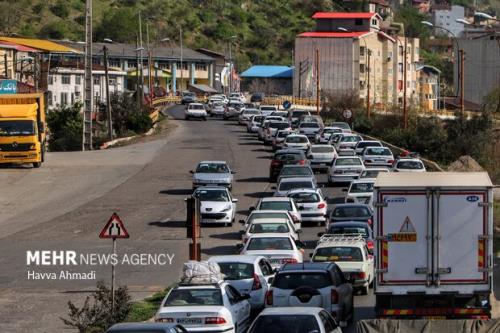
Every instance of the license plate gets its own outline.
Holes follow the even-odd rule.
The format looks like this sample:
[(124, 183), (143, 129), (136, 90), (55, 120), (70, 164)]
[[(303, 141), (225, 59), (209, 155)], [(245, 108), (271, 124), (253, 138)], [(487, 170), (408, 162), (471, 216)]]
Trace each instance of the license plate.
[(178, 320), (177, 318), (177, 323), (180, 324), (202, 324), (202, 318), (179, 318)]

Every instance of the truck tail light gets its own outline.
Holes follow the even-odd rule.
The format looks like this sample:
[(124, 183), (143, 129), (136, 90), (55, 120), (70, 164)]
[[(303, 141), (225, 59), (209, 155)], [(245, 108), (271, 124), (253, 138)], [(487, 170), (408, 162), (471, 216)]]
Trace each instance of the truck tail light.
[(215, 325), (225, 324), (226, 322), (225, 318), (221, 317), (206, 317), (205, 320), (205, 324), (217, 324)]
[(253, 278), (254, 282), (253, 280), (252, 290), (257, 290), (262, 289), (262, 286), (260, 282), (259, 277), (255, 274), (254, 273)]
[(317, 207), (318, 209), (322, 209), (326, 207), (326, 204), (324, 203), (320, 203)]
[(339, 295), (337, 291), (338, 290), (332, 289), (331, 292), (331, 303), (334, 304), (338, 304), (339, 299)]
[(374, 248), (374, 242), (372, 240), (368, 240), (367, 243), (367, 247), (369, 250), (373, 250)]
[(266, 293), (266, 305), (271, 305), (269, 306), (273, 305), (273, 292), (272, 290), (268, 290)]

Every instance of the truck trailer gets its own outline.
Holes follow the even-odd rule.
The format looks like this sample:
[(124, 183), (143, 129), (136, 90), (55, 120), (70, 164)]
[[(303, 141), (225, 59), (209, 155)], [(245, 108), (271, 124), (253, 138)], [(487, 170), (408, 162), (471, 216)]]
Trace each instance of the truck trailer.
[(44, 95), (41, 93), (34, 93), (30, 94), (10, 94), (0, 95), (0, 164), (32, 164), (34, 168), (39, 168), (44, 161), (45, 153), (46, 129)]
[(415, 318), (434, 319), (491, 319), (490, 295), (493, 287), (492, 269), (493, 265), (493, 185), (487, 173), (460, 173), (446, 172), (402, 173), (379, 173), (374, 186), (374, 224), (376, 263), (376, 275), (374, 289), (376, 300), (376, 314), (378, 318), (409, 319)]

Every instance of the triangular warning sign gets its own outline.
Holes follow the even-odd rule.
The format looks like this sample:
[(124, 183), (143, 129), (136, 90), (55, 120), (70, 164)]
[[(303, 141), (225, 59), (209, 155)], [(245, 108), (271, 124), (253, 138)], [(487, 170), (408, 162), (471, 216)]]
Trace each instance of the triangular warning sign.
[(99, 235), (99, 238), (109, 238), (113, 239), (120, 238), (129, 238), (129, 236), (128, 232), (124, 226), (124, 224), (116, 213), (113, 213), (113, 214), (105, 226), (102, 230)]
[(416, 231), (409, 217), (407, 216), (404, 221), (401, 227), (399, 232), (402, 233), (415, 233)]

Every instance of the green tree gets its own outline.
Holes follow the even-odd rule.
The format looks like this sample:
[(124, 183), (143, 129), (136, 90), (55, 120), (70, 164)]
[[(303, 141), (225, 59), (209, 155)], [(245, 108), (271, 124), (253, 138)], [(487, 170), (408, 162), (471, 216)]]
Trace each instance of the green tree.
[(81, 150), (82, 146), (83, 126), (82, 119), (80, 114), (81, 106), (82, 106), (79, 102), (71, 106), (58, 107), (47, 115), (47, 123), (50, 131), (49, 148), (52, 151), (72, 151)]
[(406, 5), (399, 8), (395, 15), (395, 22), (403, 22), (405, 30), (405, 35), (409, 37), (416, 38), (420, 38), (422, 42), (423, 40), (427, 39), (430, 34), (429, 28), (422, 24), (422, 21), (426, 20), (426, 18), (423, 14), (419, 13), (417, 9), (410, 5)]
[(105, 12), (101, 23), (97, 27), (95, 33), (95, 38), (97, 41), (101, 41), (105, 38), (109, 38), (117, 42), (134, 42), (138, 33), (138, 11), (128, 7), (122, 7), (120, 8), (112, 8), (108, 11)]
[(57, 0), (55, 4), (50, 7), (51, 12), (55, 15), (59, 17), (64, 19), (68, 17), (70, 13), (70, 8), (69, 10), (68, 2), (64, 0)]

